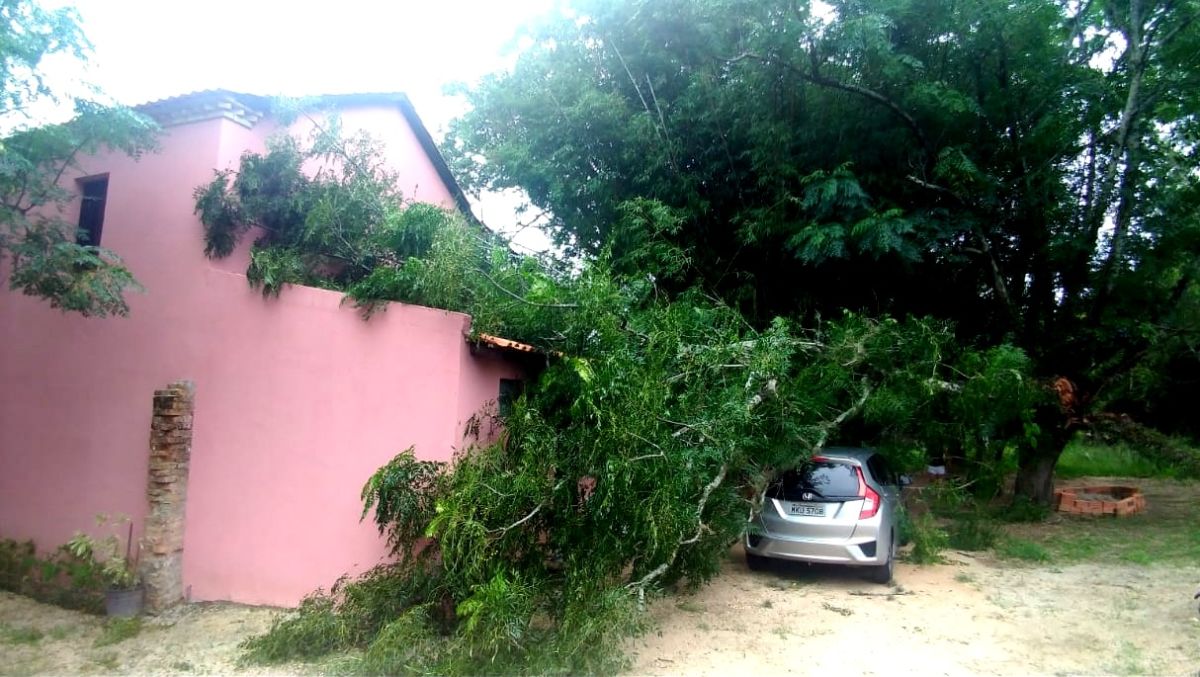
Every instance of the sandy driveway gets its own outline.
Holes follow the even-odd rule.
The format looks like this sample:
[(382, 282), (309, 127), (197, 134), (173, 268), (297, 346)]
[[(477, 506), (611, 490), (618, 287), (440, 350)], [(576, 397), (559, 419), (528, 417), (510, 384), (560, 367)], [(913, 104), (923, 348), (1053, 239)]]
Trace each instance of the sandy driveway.
[[(899, 566), (896, 589), (874, 586), (838, 569), (788, 567), (767, 573), (749, 573), (735, 549), (727, 562), (725, 575), (696, 594), (659, 599), (650, 609), (659, 627), (629, 643), (635, 674), (811, 674), (815, 675), (1098, 674), (1194, 674), (1200, 671), (1200, 622), (1191, 596), (1200, 580), (1200, 567), (1082, 565), (1028, 567), (951, 553), (954, 563), (929, 567)], [(236, 671), (237, 644), (246, 636), (266, 629), (274, 610), (231, 605), (195, 605), (149, 621), (137, 636), (109, 646), (94, 647), (103, 620), (0, 592), (0, 674), (192, 673), (227, 674)], [(252, 671), (275, 674), (289, 673), (288, 667)]]
[(851, 573), (828, 567), (786, 566), (769, 573), (749, 572), (735, 549), (720, 579), (693, 595), (661, 602), (652, 609), (659, 630), (630, 643), (635, 674), (770, 674), (857, 675), (1200, 674), (1200, 620), (1192, 596), (1200, 580), (1200, 567), (1083, 565), (1030, 567), (952, 552), (950, 564), (924, 567), (898, 565), (895, 589), (866, 583)]

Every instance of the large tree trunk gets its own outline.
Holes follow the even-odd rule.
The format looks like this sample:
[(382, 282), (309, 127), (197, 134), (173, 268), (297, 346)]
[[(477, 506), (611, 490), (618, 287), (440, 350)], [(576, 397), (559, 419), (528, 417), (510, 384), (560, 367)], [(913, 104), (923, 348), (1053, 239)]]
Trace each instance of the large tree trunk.
[(1052, 453), (1045, 452), (1022, 459), (1017, 472), (1014, 491), (1014, 498), (1024, 498), (1037, 505), (1050, 506), (1053, 498), (1054, 488), (1054, 470), (1062, 449)]
[(1014, 499), (1024, 498), (1037, 505), (1050, 506), (1053, 499), (1054, 487), (1054, 470), (1073, 432), (1071, 424), (1072, 418), (1076, 413), (1077, 400), (1073, 383), (1067, 379), (1060, 377), (1054, 381), (1055, 401), (1046, 401), (1035, 408), (1034, 421), (1037, 425), (1038, 432), (1035, 444), (1023, 443), (1018, 458), (1018, 467), (1014, 490)]

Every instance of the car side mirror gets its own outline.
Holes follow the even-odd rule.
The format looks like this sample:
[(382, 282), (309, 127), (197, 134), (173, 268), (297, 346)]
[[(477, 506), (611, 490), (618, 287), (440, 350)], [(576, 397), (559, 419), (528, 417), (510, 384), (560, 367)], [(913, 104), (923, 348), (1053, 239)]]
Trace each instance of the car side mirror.
[(906, 487), (912, 485), (912, 480), (910, 476), (906, 475), (899, 475), (899, 485), (902, 487)]

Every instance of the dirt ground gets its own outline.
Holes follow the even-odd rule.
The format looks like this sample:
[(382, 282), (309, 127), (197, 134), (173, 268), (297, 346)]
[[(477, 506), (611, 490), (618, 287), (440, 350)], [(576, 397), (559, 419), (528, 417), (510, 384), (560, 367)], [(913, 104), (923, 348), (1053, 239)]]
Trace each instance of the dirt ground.
[[(263, 633), (278, 610), (229, 604), (195, 604), (158, 617), (145, 619), (141, 631), (135, 636), (107, 646), (94, 646), (102, 634), (103, 618), (38, 603), (27, 598), (0, 591), (0, 675), (60, 674), (229, 674), (235, 672), (254, 673), (237, 667), (238, 645), (246, 636)], [(20, 636), (32, 629), (42, 634), (38, 640)], [(262, 670), (258, 673), (275, 673), (279, 671)]]
[(772, 572), (751, 572), (742, 564), (740, 550), (732, 552), (724, 574), (713, 584), (690, 596), (666, 600), (652, 609), (658, 628), (631, 643), (635, 674), (671, 675), (768, 674), (902, 675), (1200, 674), (1200, 620), (1192, 596), (1200, 580), (1200, 568), (1126, 565), (1024, 566), (951, 552), (948, 564), (929, 566), (898, 565), (894, 588), (881, 587), (834, 567), (783, 566)]

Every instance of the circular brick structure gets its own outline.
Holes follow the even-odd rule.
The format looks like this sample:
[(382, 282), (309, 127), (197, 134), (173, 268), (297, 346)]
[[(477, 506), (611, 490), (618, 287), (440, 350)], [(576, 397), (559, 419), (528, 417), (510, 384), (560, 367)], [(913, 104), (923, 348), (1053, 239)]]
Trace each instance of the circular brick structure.
[(1085, 486), (1061, 488), (1055, 491), (1055, 501), (1058, 511), (1077, 514), (1126, 516), (1145, 510), (1145, 499), (1138, 488), (1130, 486), (1114, 485), (1089, 485)]

